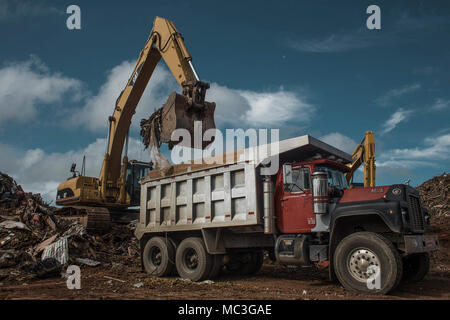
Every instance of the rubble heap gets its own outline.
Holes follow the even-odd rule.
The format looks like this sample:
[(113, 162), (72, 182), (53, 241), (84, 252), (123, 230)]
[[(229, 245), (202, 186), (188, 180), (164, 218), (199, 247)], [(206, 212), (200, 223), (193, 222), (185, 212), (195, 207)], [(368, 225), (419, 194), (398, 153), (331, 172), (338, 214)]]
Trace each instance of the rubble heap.
[(448, 216), (450, 212), (450, 175), (445, 173), (440, 176), (437, 176), (425, 182), (417, 187), (420, 193), (422, 202), (428, 209), (431, 215), (438, 216)]
[(26, 193), (10, 176), (0, 172), (0, 280), (7, 278), (12, 278), (16, 279), (29, 276), (45, 277), (59, 274), (65, 264), (87, 265), (94, 266), (101, 264), (111, 264), (115, 257), (138, 255), (138, 244), (133, 234), (135, 223), (128, 225), (113, 225), (110, 233), (100, 235), (88, 234), (81, 223), (55, 215), (56, 208), (44, 202), (39, 194)]

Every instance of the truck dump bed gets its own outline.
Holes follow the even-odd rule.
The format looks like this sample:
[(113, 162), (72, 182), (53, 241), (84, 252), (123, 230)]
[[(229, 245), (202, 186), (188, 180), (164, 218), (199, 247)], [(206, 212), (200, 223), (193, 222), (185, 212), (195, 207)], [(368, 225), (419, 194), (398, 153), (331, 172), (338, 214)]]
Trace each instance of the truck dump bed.
[[(141, 191), (140, 220), (136, 230), (136, 235), (139, 239), (146, 233), (197, 230), (215, 227), (248, 227), (249, 229), (262, 228), (263, 222), (263, 208), (261, 164), (269, 159), (280, 165), (287, 162), (302, 161), (316, 157), (331, 158), (345, 164), (351, 161), (350, 155), (310, 136), (306, 135), (299, 137), (280, 141), (277, 146), (273, 144), (245, 149), (233, 152), (231, 157), (223, 157), (225, 161), (221, 164), (196, 163), (188, 163), (174, 166), (168, 170), (153, 171), (141, 181)], [(259, 158), (250, 156), (268, 147), (269, 156)]]

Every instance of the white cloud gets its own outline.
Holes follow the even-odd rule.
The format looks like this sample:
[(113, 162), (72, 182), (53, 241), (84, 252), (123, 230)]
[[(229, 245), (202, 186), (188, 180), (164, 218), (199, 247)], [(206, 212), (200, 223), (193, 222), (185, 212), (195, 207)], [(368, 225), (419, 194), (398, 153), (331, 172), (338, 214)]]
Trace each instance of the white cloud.
[(297, 51), (304, 52), (318, 53), (337, 52), (342, 52), (357, 49), (375, 46), (379, 44), (380, 37), (372, 32), (367, 32), (367, 30), (360, 29), (355, 32), (339, 33), (335, 33), (320, 39), (300, 40), (302, 41), (294, 40), (288, 40), (288, 46)]
[(447, 27), (450, 21), (448, 15), (437, 15), (431, 14), (427, 15), (415, 16), (410, 15), (406, 12), (402, 12), (402, 15), (392, 24), (381, 32), (374, 32), (365, 28), (361, 28), (350, 30), (342, 30), (320, 38), (296, 40), (288, 40), (287, 45), (293, 49), (300, 52), (323, 53), (342, 52), (359, 49), (383, 46), (393, 46), (406, 43), (419, 42), (428, 37), (431, 32)]
[(65, 14), (65, 10), (63, 8), (59, 9), (55, 7), (49, 5), (41, 1), (40, 2), (35, 0), (31, 1), (23, 0), (0, 0), (0, 20), (9, 20), (17, 18), (26, 17), (35, 17), (53, 14), (61, 15)]
[(377, 166), (396, 168), (396, 167), (407, 168), (433, 166), (436, 162), (443, 161), (449, 162), (450, 156), (450, 134), (446, 134), (432, 138), (426, 138), (424, 141), (424, 146), (420, 147), (388, 150), (379, 157), (379, 161), (377, 161)]
[(395, 100), (404, 95), (410, 93), (414, 92), (421, 89), (421, 84), (417, 83), (416, 84), (406, 85), (400, 88), (396, 88), (388, 91), (388, 92), (384, 94), (376, 100), (381, 106), (386, 106), (390, 105), (395, 102)]
[(434, 110), (438, 111), (443, 110), (449, 107), (450, 107), (450, 100), (446, 100), (439, 98), (437, 98), (434, 103), (431, 107), (432, 110)]
[[(96, 177), (98, 177), (103, 159), (106, 142), (106, 139), (97, 139), (87, 146), (76, 150), (72, 150), (62, 153), (55, 152), (51, 153), (47, 153), (40, 148), (23, 150), (4, 144), (0, 144), (0, 171), (7, 173), (15, 179), (24, 189), (27, 192), (41, 193), (47, 201), (54, 200), (56, 195), (56, 189), (59, 184), (70, 176), (70, 165), (75, 161), (78, 165), (77, 170), (81, 170), (81, 166), (83, 155), (86, 155), (86, 175)], [(142, 144), (139, 139), (130, 138), (129, 143), (128, 159), (135, 159), (145, 161), (149, 161), (149, 155)]]
[[(106, 133), (108, 126), (108, 118), (113, 112), (118, 97), (125, 86), (135, 66), (135, 62), (129, 61), (124, 61), (107, 72), (104, 84), (99, 88), (98, 92), (93, 95), (86, 91), (80, 91), (83, 86), (81, 81), (69, 78), (57, 73), (51, 73), (45, 65), (36, 57), (32, 57), (29, 61), (9, 65), (0, 70), (0, 121), (12, 120), (25, 122), (35, 117), (39, 111), (40, 104), (50, 105), (61, 102), (63, 98), (71, 94), (71, 99), (79, 102), (80, 108), (59, 107), (57, 113), (48, 113), (54, 118), (61, 118), (61, 113), (66, 117), (52, 121), (64, 126), (81, 127), (90, 131)], [(296, 125), (308, 122), (312, 117), (316, 108), (308, 102), (304, 94), (299, 91), (291, 91), (281, 88), (271, 91), (257, 91), (232, 89), (213, 82), (207, 93), (207, 101), (216, 102), (215, 120), (217, 126), (248, 127), (285, 127), (286, 123), (295, 119)], [(170, 72), (166, 67), (160, 64), (156, 68), (139, 102), (132, 120), (132, 129), (135, 133), (139, 128), (140, 119), (148, 117), (165, 103), (171, 92), (175, 91), (180, 92), (180, 88)]]
[(11, 63), (6, 65), (0, 69), (0, 125), (11, 120), (13, 121), (24, 122), (34, 118), (38, 113), (38, 105), (50, 105), (56, 103), (60, 103), (65, 98), (74, 100), (81, 98), (80, 91), (82, 85), (80, 81), (72, 78), (66, 77), (58, 73), (51, 73), (45, 65), (37, 58), (33, 56), (29, 60), (19, 63)]
[(412, 112), (411, 110), (404, 110), (400, 108), (393, 114), (391, 116), (383, 125), (382, 134), (385, 134), (395, 129), (398, 124), (404, 121), (409, 117)]
[(350, 154), (352, 154), (357, 144), (354, 140), (340, 133), (336, 132), (334, 132), (321, 137), (318, 139)]
[(417, 67), (413, 68), (413, 69), (412, 73), (418, 75), (423, 75), (427, 76), (432, 74), (439, 70), (438, 69), (438, 68), (431, 66), (427, 66), (423, 67)]
[(316, 109), (313, 105), (307, 102), (305, 98), (299, 93), (292, 91), (288, 91), (281, 88), (276, 91), (258, 92), (256, 91), (232, 89), (213, 82), (210, 89), (207, 93), (207, 100), (216, 102), (215, 118), (216, 126), (224, 126), (226, 125), (235, 127), (279, 127), (288, 122), (294, 119), (297, 123), (306, 123), (311, 119)]
[[(108, 125), (107, 119), (113, 113), (117, 98), (125, 87), (130, 76), (135, 66), (135, 62), (125, 61), (110, 70), (107, 74), (106, 80), (97, 93), (86, 100), (84, 105), (80, 110), (76, 111), (70, 120), (70, 124), (77, 126), (82, 126), (92, 131), (107, 131)], [(167, 69), (158, 64), (140, 100), (136, 109), (136, 113), (133, 117), (132, 125), (134, 129), (138, 128), (141, 118), (147, 118), (152, 114), (155, 109), (159, 109), (166, 101), (170, 93), (175, 90), (179, 91), (177, 83)]]

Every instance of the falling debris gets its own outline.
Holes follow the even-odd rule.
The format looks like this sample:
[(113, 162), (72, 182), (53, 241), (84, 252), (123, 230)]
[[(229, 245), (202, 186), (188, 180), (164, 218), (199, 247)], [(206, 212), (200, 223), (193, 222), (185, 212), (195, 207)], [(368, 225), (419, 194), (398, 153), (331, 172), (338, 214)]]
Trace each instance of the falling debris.
[(156, 169), (160, 169), (169, 168), (171, 165), (167, 158), (161, 153), (160, 148), (161, 144), (160, 137), (160, 129), (159, 120), (161, 116), (161, 109), (160, 109), (152, 115), (148, 120), (144, 119), (141, 120), (141, 134), (145, 147), (149, 149), (150, 157), (151, 162), (154, 164)]

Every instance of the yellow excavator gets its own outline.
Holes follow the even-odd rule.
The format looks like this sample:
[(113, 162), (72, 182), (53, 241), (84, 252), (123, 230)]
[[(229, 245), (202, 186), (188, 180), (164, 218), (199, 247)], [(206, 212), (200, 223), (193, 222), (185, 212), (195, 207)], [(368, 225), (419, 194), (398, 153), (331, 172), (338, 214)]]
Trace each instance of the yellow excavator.
[(350, 169), (350, 171), (346, 173), (346, 178), (348, 183), (350, 187), (355, 187), (359, 185), (353, 182), (353, 176), (357, 169), (362, 165), (364, 169), (364, 180), (363, 187), (375, 187), (375, 144), (374, 133), (371, 131), (366, 131), (365, 136), (361, 142), (355, 149), (352, 155), (352, 163), (347, 165)]
[(126, 220), (131, 216), (137, 217), (137, 211), (128, 208), (140, 205), (140, 186), (138, 181), (151, 170), (152, 164), (128, 159), (128, 137), (132, 116), (152, 74), (159, 61), (163, 58), (182, 90), (182, 94), (172, 93), (164, 106), (157, 110), (151, 117), (158, 143), (169, 143), (170, 149), (177, 143), (170, 140), (172, 131), (179, 128), (187, 129), (193, 138), (194, 121), (202, 121), (202, 133), (209, 129), (215, 128), (214, 117), (215, 103), (205, 102), (205, 92), (209, 87), (208, 83), (200, 81), (192, 63), (192, 59), (185, 45), (182, 37), (172, 22), (160, 17), (155, 17), (152, 31), (143, 49), (140, 53), (137, 63), (125, 87), (118, 97), (113, 113), (109, 118), (109, 130), (105, 155), (99, 177), (88, 177), (77, 171), (73, 164), (71, 170), (73, 176), (58, 186), (56, 204), (62, 206), (58, 213), (62, 216), (69, 216), (83, 222), (88, 230), (101, 231), (109, 229), (111, 219)]

